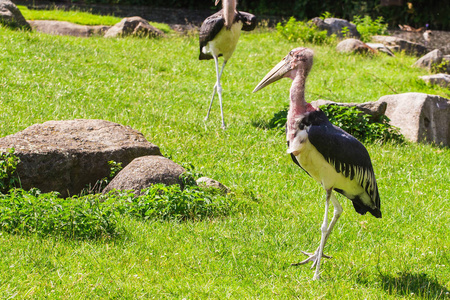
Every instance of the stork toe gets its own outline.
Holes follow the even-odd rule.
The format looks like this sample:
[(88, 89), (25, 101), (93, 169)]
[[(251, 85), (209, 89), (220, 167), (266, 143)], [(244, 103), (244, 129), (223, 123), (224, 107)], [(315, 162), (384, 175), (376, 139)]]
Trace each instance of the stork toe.
[[(305, 255), (309, 257), (300, 262), (296, 263), (292, 263), (291, 266), (297, 266), (305, 264), (309, 262), (313, 262), (311, 269), (312, 269), (317, 265), (318, 251), (314, 252), (316, 253), (311, 253), (303, 251), (300, 251)], [(326, 255), (322, 253), (321, 257), (329, 259), (333, 257)]]

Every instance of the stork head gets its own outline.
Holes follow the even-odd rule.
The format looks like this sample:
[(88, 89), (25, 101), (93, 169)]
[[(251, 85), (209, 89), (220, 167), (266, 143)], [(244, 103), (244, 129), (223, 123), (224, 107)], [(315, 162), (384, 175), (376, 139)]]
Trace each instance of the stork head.
[(306, 78), (313, 64), (313, 58), (314, 54), (312, 50), (304, 47), (300, 47), (294, 49), (290, 51), (288, 55), (281, 60), (261, 81), (255, 88), (252, 93), (254, 93), (258, 91), (268, 85), (282, 78), (288, 77), (289, 78), (294, 79), (298, 72), (302, 72), (303, 77)]

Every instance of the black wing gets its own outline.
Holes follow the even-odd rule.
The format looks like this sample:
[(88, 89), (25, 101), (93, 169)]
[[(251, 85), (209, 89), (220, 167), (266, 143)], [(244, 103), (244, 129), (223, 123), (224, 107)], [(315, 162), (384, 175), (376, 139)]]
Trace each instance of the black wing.
[(223, 27), (225, 23), (223, 16), (222, 9), (220, 11), (212, 15), (205, 19), (201, 26), (199, 34), (200, 51), (199, 60), (204, 60), (213, 59), (213, 56), (209, 54), (204, 54), (201, 49), (208, 44), (207, 43), (214, 39), (215, 37), (220, 31)]
[(245, 31), (250, 31), (254, 30), (257, 24), (257, 19), (255, 15), (245, 12), (239, 12), (238, 10), (237, 17), (243, 24), (242, 30)]
[[(311, 143), (324, 157), (330, 164), (334, 166), (335, 170), (351, 180), (356, 180), (369, 196), (377, 209), (364, 206), (360, 199), (350, 199), (353, 201), (355, 208), (358, 212), (363, 214), (368, 211), (377, 217), (381, 217), (380, 206), (380, 200), (376, 181), (372, 165), (368, 151), (358, 140), (340, 128), (331, 124), (322, 111), (311, 112), (309, 123), (308, 138)], [(313, 114), (317, 114), (318, 119), (321, 123), (315, 122)], [(348, 197), (344, 191), (338, 190), (337, 191)]]

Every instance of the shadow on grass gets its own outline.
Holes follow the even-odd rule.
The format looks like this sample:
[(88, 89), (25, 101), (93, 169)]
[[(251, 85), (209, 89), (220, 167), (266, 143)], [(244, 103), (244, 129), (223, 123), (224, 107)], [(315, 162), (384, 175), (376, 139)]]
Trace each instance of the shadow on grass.
[(406, 296), (424, 299), (450, 299), (450, 291), (444, 286), (440, 284), (436, 278), (431, 278), (425, 273), (414, 274), (409, 272), (403, 272), (395, 275), (384, 274), (380, 273), (381, 287), (385, 289), (387, 293), (392, 294), (390, 295)]

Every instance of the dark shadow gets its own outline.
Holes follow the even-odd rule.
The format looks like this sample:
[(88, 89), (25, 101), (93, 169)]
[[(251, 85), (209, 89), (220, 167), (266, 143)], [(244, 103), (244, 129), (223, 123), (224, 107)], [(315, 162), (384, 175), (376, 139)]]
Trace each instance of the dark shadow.
[(427, 274), (423, 273), (416, 274), (408, 272), (402, 272), (395, 275), (384, 274), (380, 273), (381, 287), (386, 290), (387, 293), (391, 295), (406, 296), (423, 299), (450, 299), (450, 292), (446, 287), (439, 283), (438, 278), (430, 278)]

